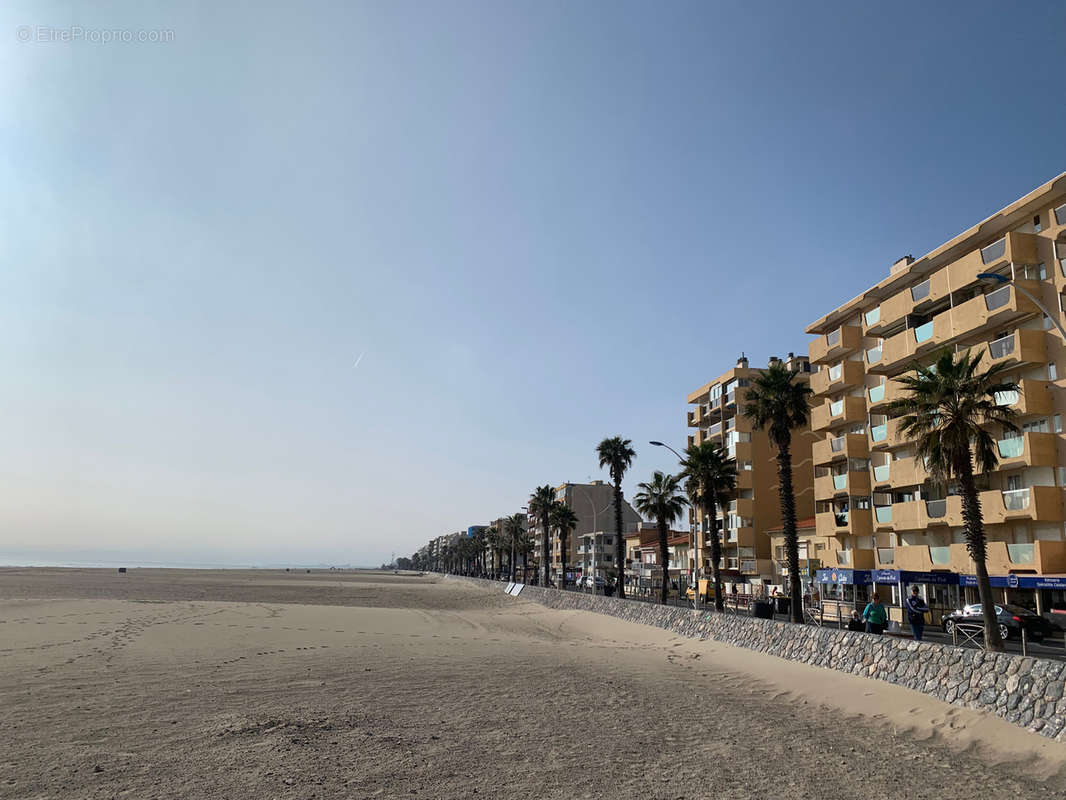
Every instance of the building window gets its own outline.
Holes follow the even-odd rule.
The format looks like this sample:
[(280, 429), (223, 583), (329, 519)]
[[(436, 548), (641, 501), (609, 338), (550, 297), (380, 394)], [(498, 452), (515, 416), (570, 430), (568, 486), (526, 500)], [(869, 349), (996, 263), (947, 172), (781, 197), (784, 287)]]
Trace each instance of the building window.
[(1051, 382), (1057, 380), (1057, 368), (1055, 362), (1050, 362), (1048, 365), (1048, 378)]
[(1039, 214), (1038, 214), (1033, 217), (1033, 223), (1034, 231), (1038, 233), (1042, 231), (1041, 218)]
[(1062, 433), (1062, 424), (1061, 415), (1057, 414), (1052, 417), (1053, 431), (1055, 433)]

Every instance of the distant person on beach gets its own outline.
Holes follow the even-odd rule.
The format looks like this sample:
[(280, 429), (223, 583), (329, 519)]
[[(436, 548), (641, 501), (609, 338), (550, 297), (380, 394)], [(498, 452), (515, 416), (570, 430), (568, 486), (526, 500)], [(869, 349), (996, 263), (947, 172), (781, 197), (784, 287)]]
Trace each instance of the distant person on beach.
[(925, 614), (930, 610), (925, 600), (919, 595), (919, 586), (913, 585), (911, 594), (906, 601), (907, 618), (912, 630), (914, 641), (921, 641), (924, 633), (925, 621)]
[(874, 592), (870, 601), (864, 610), (862, 616), (866, 623), (866, 631), (877, 635), (883, 634), (887, 623), (887, 611), (884, 605), (880, 601), (878, 593)]

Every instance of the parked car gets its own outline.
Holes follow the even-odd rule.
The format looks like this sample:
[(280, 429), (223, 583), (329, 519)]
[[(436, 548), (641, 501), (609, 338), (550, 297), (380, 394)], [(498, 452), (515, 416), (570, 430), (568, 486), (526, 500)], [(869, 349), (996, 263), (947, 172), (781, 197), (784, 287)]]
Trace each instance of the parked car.
[[(1051, 636), (1055, 629), (1047, 620), (1031, 611), (1020, 606), (996, 604), (995, 609), (1002, 639), (1020, 638), (1022, 629), (1026, 631), (1027, 638), (1036, 642), (1042, 641), (1045, 637)], [(981, 604), (972, 604), (945, 614), (942, 618), (942, 627), (947, 634), (953, 634), (956, 624), (969, 623), (984, 624), (984, 617)]]

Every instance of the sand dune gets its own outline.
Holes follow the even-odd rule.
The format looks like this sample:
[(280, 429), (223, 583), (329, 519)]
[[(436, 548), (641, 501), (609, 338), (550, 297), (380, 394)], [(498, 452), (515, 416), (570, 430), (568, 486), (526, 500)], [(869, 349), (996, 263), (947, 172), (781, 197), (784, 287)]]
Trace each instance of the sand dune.
[(1065, 748), (983, 714), (951, 707), (908, 690), (715, 644), (679, 639), (666, 632), (582, 612), (558, 612), (459, 583), (379, 574), (139, 571), (120, 577), (109, 571), (0, 570), (0, 698), (8, 735), (0, 738), (0, 798), (148, 798), (581, 797), (795, 797), (1066, 796)]

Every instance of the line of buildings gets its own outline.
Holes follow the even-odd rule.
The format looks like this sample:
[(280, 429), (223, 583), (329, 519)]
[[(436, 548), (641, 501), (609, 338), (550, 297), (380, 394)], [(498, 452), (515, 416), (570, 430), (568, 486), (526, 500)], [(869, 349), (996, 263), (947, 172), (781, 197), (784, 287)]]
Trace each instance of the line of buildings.
[[(919, 584), (934, 610), (975, 599), (974, 567), (966, 550), (961, 500), (954, 486), (935, 486), (887, 409), (902, 389), (896, 380), (916, 363), (930, 364), (944, 347), (982, 353), (982, 365), (1003, 364), (1019, 389), (996, 399), (1018, 411), (1019, 432), (995, 431), (1000, 462), (995, 472), (978, 476), (988, 544), (988, 570), (1002, 599), (1043, 611), (1066, 606), (1066, 521), (1064, 517), (1066, 381), (1066, 334), (1061, 332), (1066, 300), (1066, 172), (920, 258), (908, 256), (891, 265), (885, 278), (858, 296), (830, 310), (808, 326), (808, 353), (790, 352), (784, 360), (814, 392), (809, 425), (793, 434), (793, 469), (803, 579), (823, 594), (860, 602), (878, 586), (896, 602), (905, 585)], [(708, 534), (712, 525), (722, 533), (724, 581), (742, 592), (787, 582), (775, 452), (765, 433), (753, 429), (742, 413), (744, 396), (756, 370), (743, 356), (732, 367), (687, 395), (688, 444), (717, 441), (737, 460), (738, 486), (729, 507), (712, 520), (695, 510), (690, 513), (690, 531), (671, 533), (671, 574), (689, 578), (710, 575)], [(612, 574), (614, 549), (611, 486), (596, 482), (559, 485), (556, 495), (576, 511), (582, 523), (571, 540), (568, 561), (579, 574)], [(638, 581), (656, 570), (646, 562), (650, 529), (626, 503), (627, 578)], [(552, 563), (558, 573), (560, 543), (554, 538)]]

